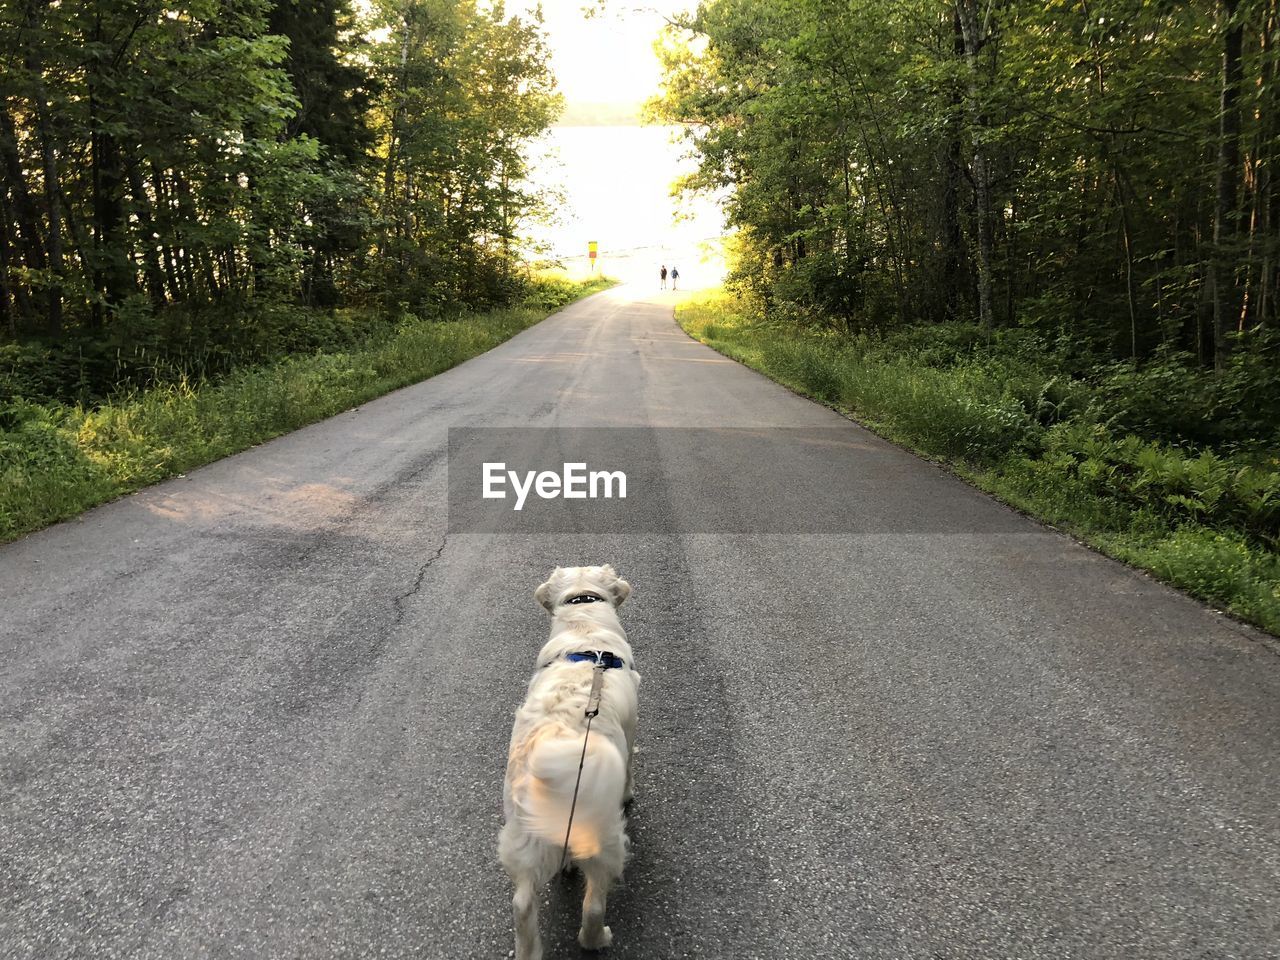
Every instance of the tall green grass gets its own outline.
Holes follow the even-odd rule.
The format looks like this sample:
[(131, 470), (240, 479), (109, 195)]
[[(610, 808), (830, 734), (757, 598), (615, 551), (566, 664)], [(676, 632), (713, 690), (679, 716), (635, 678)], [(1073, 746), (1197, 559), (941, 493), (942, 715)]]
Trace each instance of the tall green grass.
[(176, 382), (122, 397), (94, 407), (15, 400), (0, 406), (0, 541), (10, 540), (105, 501), (327, 417), (398, 388), (429, 378), (493, 347), (544, 318), (550, 310), (611, 285), (603, 278), (584, 283), (542, 283), (527, 305), (444, 321), (405, 316), (394, 329), (348, 352), (294, 356), (268, 365), (241, 368), (215, 383)]
[(795, 390), (845, 412), (890, 439), (952, 466), (959, 475), (1016, 507), (1067, 530), (1110, 555), (1147, 570), (1194, 595), (1280, 635), (1280, 458), (1258, 450), (1235, 454), (1183, 447), (1120, 433), (1084, 383), (1052, 369), (1052, 364), (1024, 362), (1017, 357), (958, 353), (947, 339), (956, 332), (943, 328), (921, 328), (896, 345), (819, 328), (769, 322), (732, 297), (719, 292), (688, 301), (676, 313), (688, 334)]

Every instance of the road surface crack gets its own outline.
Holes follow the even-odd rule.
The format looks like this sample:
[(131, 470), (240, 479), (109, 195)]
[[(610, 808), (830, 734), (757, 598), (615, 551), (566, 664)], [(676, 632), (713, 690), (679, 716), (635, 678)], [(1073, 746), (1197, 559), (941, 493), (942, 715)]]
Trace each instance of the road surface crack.
[(413, 584), (409, 590), (393, 598), (392, 604), (395, 613), (393, 622), (393, 626), (398, 626), (403, 622), (406, 612), (405, 606), (406, 602), (420, 592), (428, 569), (434, 562), (440, 558), (447, 543), (447, 533), (441, 540), (434, 552), (419, 567)]

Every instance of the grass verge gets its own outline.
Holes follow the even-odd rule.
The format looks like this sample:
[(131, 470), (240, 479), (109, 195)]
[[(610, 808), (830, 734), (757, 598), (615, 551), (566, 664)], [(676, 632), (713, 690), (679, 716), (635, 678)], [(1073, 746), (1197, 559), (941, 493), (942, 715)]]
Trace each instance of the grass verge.
[(879, 342), (762, 319), (729, 294), (713, 292), (686, 300), (677, 310), (677, 319), (689, 335), (796, 391), (852, 416), (884, 437), (949, 466), (963, 478), (1017, 508), (1062, 529), (1111, 556), (1155, 574), (1159, 578), (1272, 633), (1280, 636), (1280, 459), (1255, 455), (1237, 458), (1114, 434), (1106, 422), (1093, 415), (1080, 386), (1056, 375), (985, 357), (933, 367), (916, 355), (897, 355)]
[(346, 352), (295, 356), (267, 365), (240, 368), (216, 383), (175, 382), (92, 407), (16, 400), (0, 406), (0, 542), (8, 541), (101, 503), (333, 415), (401, 387), (424, 380), (488, 350), (569, 303), (612, 285), (612, 281), (599, 278), (581, 283), (555, 282), (536, 284), (525, 305), (444, 321), (405, 316), (395, 329)]

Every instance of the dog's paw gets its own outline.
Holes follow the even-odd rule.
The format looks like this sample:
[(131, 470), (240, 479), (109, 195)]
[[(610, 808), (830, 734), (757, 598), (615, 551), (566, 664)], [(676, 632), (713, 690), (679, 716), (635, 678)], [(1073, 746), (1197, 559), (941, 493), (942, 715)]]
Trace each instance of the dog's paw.
[(580, 930), (578, 938), (580, 944), (584, 949), (591, 950), (598, 950), (606, 948), (610, 946), (612, 942), (612, 936), (610, 927), (606, 925), (601, 925), (598, 936), (594, 938), (590, 937), (585, 929)]

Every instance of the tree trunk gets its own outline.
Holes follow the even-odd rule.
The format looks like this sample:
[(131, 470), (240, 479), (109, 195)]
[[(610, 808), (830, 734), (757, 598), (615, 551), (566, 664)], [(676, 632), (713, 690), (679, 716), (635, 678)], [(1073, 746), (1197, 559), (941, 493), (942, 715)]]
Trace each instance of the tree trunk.
[(96, 243), (95, 256), (95, 289), (101, 296), (103, 305), (95, 304), (93, 325), (100, 326), (104, 316), (103, 306), (113, 313), (127, 297), (136, 292), (135, 277), (129, 256), (129, 246), (123, 229), (124, 221), (122, 190), (125, 177), (118, 143), (114, 136), (100, 130), (92, 135), (93, 224)]
[(1138, 353), (1138, 326), (1134, 271), (1134, 257), (1129, 207), (1126, 197), (1123, 173), (1112, 156), (1112, 179), (1120, 215), (1124, 256), (1126, 298), (1128, 310), (1130, 345), (1130, 358), (1136, 360)]
[(151, 200), (146, 192), (138, 162), (128, 162), (127, 170), (133, 213), (137, 219), (141, 242), (140, 246), (148, 295), (153, 308), (159, 311), (166, 303), (163, 277), (157, 245), (158, 239), (153, 216)]
[(983, 143), (981, 106), (979, 100), (979, 67), (978, 58), (983, 42), (982, 31), (978, 18), (978, 0), (957, 0), (956, 9), (962, 35), (967, 71), (967, 107), (971, 126), (972, 164), (977, 242), (976, 251), (978, 282), (977, 291), (980, 327), (989, 337), (993, 328), (992, 297), (992, 257), (990, 179), (985, 144)]
[[(403, 236), (404, 212), (395, 213), (395, 186), (402, 117), (402, 103), (409, 89), (408, 64), (411, 36), (411, 26), (407, 16), (401, 20), (400, 73), (398, 80), (399, 95), (392, 109), (389, 124), (387, 154), (383, 172), (383, 201), (384, 219), (393, 219), (394, 236)], [(384, 225), (381, 235), (378, 252), (379, 259), (385, 255), (387, 247), (387, 233)]]
[(1239, 101), (1242, 78), (1242, 52), (1243, 26), (1235, 19), (1240, 0), (1219, 0), (1218, 13), (1223, 36), (1222, 79), (1219, 125), (1219, 142), (1211, 272), (1215, 369), (1223, 370), (1230, 353), (1230, 335), (1239, 317), (1239, 300), (1235, 274), (1235, 242), (1237, 233), (1240, 157), (1240, 122)]
[(47, 288), (48, 328), (55, 335), (60, 334), (63, 324), (63, 293), (64, 259), (62, 234), (61, 183), (56, 150), (49, 118), (49, 108), (43, 90), (43, 83), (36, 83), (35, 104), (42, 162), (47, 223), (47, 244), (48, 262), (51, 278)]
[(169, 177), (168, 206), (171, 218), (175, 219), (174, 236), (178, 243), (176, 254), (176, 264), (187, 301), (198, 299), (199, 290), (193, 267), (195, 252), (186, 225), (195, 223), (194, 214), (186, 202), (181, 174), (174, 168)]
[[(204, 294), (207, 298), (214, 299), (220, 296), (221, 292), (213, 269), (212, 258), (213, 252), (206, 243), (202, 242), (197, 250), (186, 244), (186, 255), (193, 268), (198, 270), (204, 285)], [(189, 182), (175, 169), (173, 176), (177, 199), (179, 216), (186, 223), (199, 223), (199, 216), (196, 197)], [(254, 265), (265, 271), (265, 266)], [(250, 188), (252, 195), (252, 181)]]
[(90, 245), (87, 237), (74, 212), (74, 207), (68, 203), (64, 192), (61, 198), (61, 204), (72, 248), (82, 270), (90, 261)]
[[(953, 120), (948, 123), (947, 143), (943, 169), (942, 205), (943, 281), (945, 287), (944, 320), (951, 321), (958, 319), (962, 312), (962, 273), (964, 244), (959, 202), (960, 183), (963, 160), (962, 125)], [(957, 59), (964, 57), (965, 47), (964, 37), (958, 11), (953, 11), (951, 19), (953, 36), (952, 50)], [(961, 98), (959, 91), (954, 89), (951, 98), (954, 116), (958, 116)]]
[(1260, 53), (1261, 64), (1259, 74), (1260, 93), (1257, 120), (1257, 126), (1253, 218), (1251, 237), (1251, 260), (1255, 254), (1253, 248), (1255, 236), (1261, 249), (1261, 260), (1257, 272), (1257, 292), (1252, 312), (1253, 323), (1260, 328), (1268, 326), (1273, 286), (1273, 167), (1275, 152), (1273, 144), (1272, 87), (1275, 77), (1273, 34), (1276, 28), (1276, 5), (1274, 0), (1268, 0), (1264, 14)]
[[(30, 98), (33, 105), (40, 148), (46, 218), (46, 255), (49, 277), (46, 286), (47, 310), (46, 320), (49, 331), (55, 335), (60, 334), (63, 323), (63, 282), (64, 272), (62, 234), (62, 217), (60, 209), (61, 184), (48, 100), (43, 82), (44, 68), (39, 44), (28, 37), (25, 42), (24, 67), (31, 82)], [(29, 33), (41, 26), (43, 11), (49, 7), (51, 0), (27, 0), (24, 26)]]
[(18, 234), (15, 245), (20, 241), (27, 268), (34, 270), (43, 270), (47, 262), (44, 251), (43, 236), (39, 215), (29, 189), (18, 150), (15, 124), (4, 103), (0, 101), (0, 168), (8, 185)]
[(0, 190), (0, 319), (12, 339), (17, 337), (17, 306), (11, 293), (10, 272), (9, 213), (5, 190)]
[(156, 223), (163, 240), (160, 251), (168, 293), (169, 301), (175, 303), (186, 299), (188, 295), (183, 285), (177, 262), (174, 246), (169, 242), (169, 238), (176, 236), (172, 226), (171, 202), (166, 189), (163, 172), (158, 164), (153, 160), (150, 165), (151, 181), (153, 193)]

